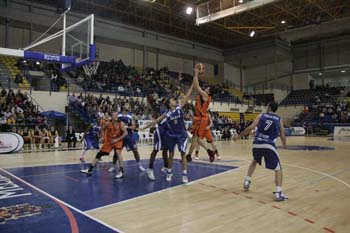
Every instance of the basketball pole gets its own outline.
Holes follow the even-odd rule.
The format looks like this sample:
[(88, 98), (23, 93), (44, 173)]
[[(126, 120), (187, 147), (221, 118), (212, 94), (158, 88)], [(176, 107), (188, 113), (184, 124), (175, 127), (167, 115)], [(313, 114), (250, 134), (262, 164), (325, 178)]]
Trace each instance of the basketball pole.
[(70, 9), (69, 7), (67, 10), (63, 12), (63, 33), (62, 48), (62, 55), (65, 56), (66, 54), (65, 55), (66, 45), (66, 16)]

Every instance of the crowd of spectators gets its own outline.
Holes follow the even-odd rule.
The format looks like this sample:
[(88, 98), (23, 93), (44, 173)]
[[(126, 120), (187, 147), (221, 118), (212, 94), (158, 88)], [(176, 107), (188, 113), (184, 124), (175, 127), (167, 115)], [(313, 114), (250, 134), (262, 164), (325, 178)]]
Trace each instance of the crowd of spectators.
[[(30, 76), (29, 71), (39, 71), (44, 73), (46, 78), (50, 80), (51, 87), (51, 91), (54, 91), (59, 92), (62, 87), (67, 85), (67, 82), (60, 71), (60, 64), (45, 62), (41, 62), (30, 60), (25, 60), (21, 58), (17, 62), (17, 64), (16, 64), (23, 74), (20, 73), (16, 75), (15, 82), (18, 84), (23, 82), (24, 77), (27, 77), (28, 81), (30, 79), (29, 74)], [(36, 76), (32, 77), (31, 76), (33, 84), (34, 83), (36, 83), (36, 79), (35, 81)], [(39, 77), (39, 81), (41, 78), (43, 77)]]
[(69, 98), (69, 104), (72, 108), (77, 110), (81, 116), (86, 118), (91, 122), (97, 122), (102, 117), (105, 112), (110, 113), (113, 111), (121, 112), (122, 107), (125, 103), (129, 103), (131, 108), (131, 112), (134, 114), (135, 120), (145, 120), (152, 119), (152, 115), (147, 115), (147, 105), (143, 102), (141, 98), (137, 97), (136, 98), (124, 96), (122, 97), (110, 98), (109, 96), (103, 97), (102, 94), (98, 97), (90, 94), (83, 95), (85, 94), (81, 93), (77, 96), (74, 92)]
[(85, 90), (94, 92), (117, 93), (120, 95), (131, 96), (144, 97), (154, 92), (157, 92), (159, 96), (164, 96), (168, 94), (168, 90), (171, 89), (168, 78), (162, 75), (160, 71), (157, 71), (151, 68), (147, 68), (144, 72), (140, 73), (135, 67), (127, 66), (121, 61), (112, 60), (109, 62), (100, 62), (96, 74), (89, 75), (85, 73), (83, 68), (78, 69), (70, 73)]
[(310, 105), (304, 106), (304, 110), (298, 115), (294, 118), (294, 123), (300, 123), (307, 124), (308, 122), (319, 123), (350, 123), (350, 91), (347, 93), (337, 92), (335, 95), (333, 90), (333, 93), (329, 94), (328, 92), (321, 96), (315, 96)]
[[(155, 70), (152, 68), (147, 68), (143, 71), (138, 71), (135, 67), (127, 66), (120, 60), (112, 60), (109, 62), (100, 62), (96, 74), (87, 75), (83, 68), (77, 69), (69, 74), (76, 79), (79, 85), (81, 85), (85, 91), (112, 93), (116, 93), (120, 95), (142, 97), (147, 97), (155, 92), (161, 97), (167, 96), (171, 92), (182, 87), (185, 89), (191, 85), (193, 77), (189, 74), (169, 71), (167, 67), (165, 67), (159, 70)], [(211, 92), (213, 100), (222, 101), (231, 101), (240, 102), (238, 97), (233, 97), (228, 90), (229, 87), (225, 84), (218, 84), (214, 85), (211, 85)], [(200, 80), (201, 85), (205, 84), (205, 81)]]
[[(36, 143), (41, 150), (43, 145), (48, 146), (48, 144), (52, 145), (54, 137), (58, 136), (57, 131), (50, 125), (47, 117), (42, 117), (41, 114), (36, 105), (35, 106), (27, 94), (28, 93), (22, 93), (19, 89), (16, 94), (12, 89), (7, 90), (3, 88), (0, 94), (0, 132), (10, 132), (17, 133), (23, 136), (25, 143), (31, 144), (31, 149), (36, 149)], [(52, 135), (51, 132), (55, 132)]]

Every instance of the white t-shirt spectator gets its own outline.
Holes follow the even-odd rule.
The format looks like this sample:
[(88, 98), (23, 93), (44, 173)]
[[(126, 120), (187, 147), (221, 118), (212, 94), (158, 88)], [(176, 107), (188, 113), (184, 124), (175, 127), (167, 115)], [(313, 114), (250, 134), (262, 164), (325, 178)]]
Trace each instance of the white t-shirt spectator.
[(0, 118), (0, 124), (6, 124), (7, 122), (6, 118), (7, 117), (3, 116), (1, 117)]
[(12, 108), (12, 113), (23, 113), (24, 112), (23, 109), (17, 106)]
[(9, 111), (5, 111), (1, 113), (5, 116), (6, 119), (10, 117), (13, 113)]
[(124, 87), (123, 86), (119, 86), (118, 89), (119, 92), (124, 92)]

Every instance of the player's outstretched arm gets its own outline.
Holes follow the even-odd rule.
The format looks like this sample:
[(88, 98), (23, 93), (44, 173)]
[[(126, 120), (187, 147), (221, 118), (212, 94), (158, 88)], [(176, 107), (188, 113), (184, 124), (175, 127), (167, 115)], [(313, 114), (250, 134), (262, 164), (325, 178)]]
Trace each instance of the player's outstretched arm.
[(282, 118), (281, 117), (280, 124), (280, 136), (282, 143), (283, 147), (286, 147), (286, 139), (284, 126)]
[(188, 89), (186, 94), (183, 99), (182, 98), (180, 105), (182, 109), (186, 104), (190, 97), (191, 96), (194, 84), (192, 82), (192, 84), (189, 89)]
[(207, 101), (209, 97), (207, 93), (203, 90), (201, 88), (199, 84), (199, 82), (198, 77), (200, 72), (199, 67), (200, 69), (201, 64), (196, 64), (194, 71), (194, 75), (193, 80), (194, 89), (200, 94), (204, 101)]
[(146, 129), (154, 126), (167, 117), (166, 114), (163, 114), (156, 119), (151, 122), (145, 126), (139, 129), (142, 131), (144, 131)]
[(250, 125), (242, 132), (238, 135), (235, 135), (233, 139), (234, 139), (234, 141), (240, 140), (239, 139), (247, 134), (249, 134), (258, 124), (261, 117), (261, 114), (259, 114), (251, 125)]

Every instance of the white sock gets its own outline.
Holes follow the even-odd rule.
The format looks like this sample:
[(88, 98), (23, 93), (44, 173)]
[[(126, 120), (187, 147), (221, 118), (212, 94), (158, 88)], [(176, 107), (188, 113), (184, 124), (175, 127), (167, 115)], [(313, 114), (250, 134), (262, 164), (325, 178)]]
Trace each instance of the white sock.
[(281, 186), (276, 186), (276, 192), (282, 192), (282, 190)]
[(183, 170), (183, 175), (187, 175), (187, 170)]
[(87, 150), (83, 150), (82, 155), (81, 153), (81, 158), (84, 158), (85, 154), (86, 154)]
[(250, 176), (246, 176), (245, 179), (245, 180), (250, 181), (251, 181), (251, 177)]

